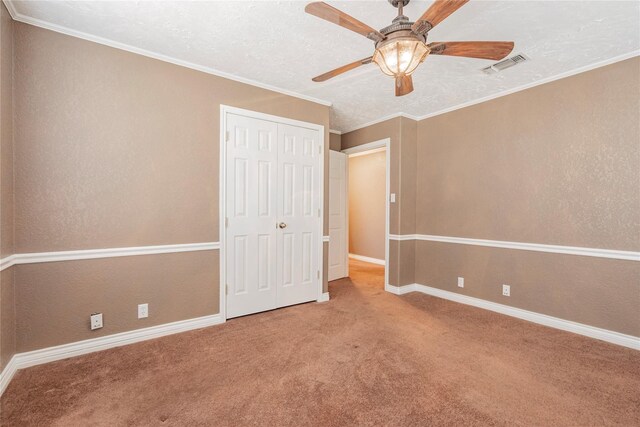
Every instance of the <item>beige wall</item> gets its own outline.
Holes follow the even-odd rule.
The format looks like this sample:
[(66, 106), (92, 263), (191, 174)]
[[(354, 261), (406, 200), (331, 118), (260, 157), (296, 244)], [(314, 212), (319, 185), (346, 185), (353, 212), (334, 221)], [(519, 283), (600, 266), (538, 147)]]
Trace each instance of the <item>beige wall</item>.
[[(635, 58), (418, 122), (416, 233), (496, 240), (640, 251), (640, 59)], [(607, 329), (640, 336), (640, 262), (624, 261), (426, 242), (416, 242), (415, 280), (419, 283)], [(501, 297), (502, 283), (511, 284), (511, 298)], [(465, 290), (456, 287), (457, 276), (465, 276)]]
[[(36, 252), (218, 241), (219, 107), (223, 104), (323, 125), (325, 129), (325, 147), (329, 147), (329, 107), (19, 23), (14, 23), (15, 75), (15, 231), (17, 252)], [(14, 266), (17, 343), (18, 352), (174, 321), (218, 313), (218, 251), (199, 252)], [(88, 329), (88, 315), (96, 310), (104, 314), (105, 328), (93, 332)], [(150, 303), (150, 318), (136, 320), (136, 305), (145, 302)], [(328, 176), (328, 148), (325, 152), (325, 176)], [(329, 197), (325, 187), (325, 207)]]
[(417, 178), (417, 233), (624, 250), (640, 250), (640, 129), (640, 59), (635, 58), (419, 122), (418, 160), (421, 166)]
[(384, 260), (385, 256), (386, 180), (386, 151), (348, 158), (348, 186), (349, 228), (349, 253)]
[[(539, 313), (635, 336), (640, 336), (640, 262), (505, 249), (424, 241), (416, 241), (415, 278), (418, 283)], [(505, 297), (501, 295), (503, 283), (511, 285), (511, 297)], [(457, 285), (457, 276), (465, 277), (465, 288), (461, 290)]]
[[(4, 4), (0, 4), (0, 258), (8, 256), (14, 253), (13, 190), (13, 128), (12, 124), (13, 112), (12, 82), (13, 70), (13, 24), (9, 14)], [(4, 368), (15, 352), (15, 311), (13, 267), (0, 272), (0, 371)]]
[(328, 126), (329, 107), (302, 100), (20, 23), (16, 23), (15, 137), (16, 209), (16, 249), (20, 252), (31, 252), (218, 241), (218, 205), (219, 105), (224, 104)]
[[(396, 118), (342, 135), (342, 149), (348, 148), (387, 137), (391, 137), (391, 191), (398, 193), (398, 203), (391, 206), (391, 234), (421, 234), (640, 251), (640, 58), (631, 59), (500, 98), (417, 122), (404, 118)], [(418, 283), (640, 337), (640, 266), (638, 262), (418, 241), (391, 241), (389, 275), (392, 286)], [(511, 284), (511, 297), (501, 297), (502, 283)], [(457, 276), (465, 276), (465, 289), (457, 288)]]
[[(402, 117), (397, 117), (367, 127), (343, 134), (341, 139), (342, 149), (346, 149), (387, 138), (390, 138), (390, 149), (388, 153), (390, 165), (390, 192), (396, 194), (396, 203), (390, 204), (389, 221), (389, 229), (391, 234), (413, 234), (415, 223), (415, 200), (417, 133), (416, 121)], [(414, 245), (390, 245), (389, 256), (390, 267), (389, 272), (389, 283), (396, 286), (414, 283), (405, 281), (412, 276), (413, 272), (409, 273), (403, 272), (394, 266), (406, 263), (406, 259), (413, 259), (414, 253)]]
[[(218, 282), (219, 269), (217, 252), (211, 251), (179, 253), (19, 265), (16, 269), (17, 351), (22, 352), (176, 321), (209, 315), (218, 312), (219, 297)], [(93, 312), (103, 312), (104, 328), (91, 332), (88, 327), (88, 316)], [(149, 303), (149, 318), (137, 320), (137, 304)]]
[(339, 151), (341, 151), (341, 136), (340, 134), (330, 133), (330, 150)]

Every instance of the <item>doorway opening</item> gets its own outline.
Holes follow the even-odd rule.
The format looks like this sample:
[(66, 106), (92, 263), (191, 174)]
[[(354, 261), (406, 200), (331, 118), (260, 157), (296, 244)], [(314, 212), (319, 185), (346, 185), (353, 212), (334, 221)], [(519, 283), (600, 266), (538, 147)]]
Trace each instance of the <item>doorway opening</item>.
[(330, 160), (330, 201), (329, 205), (330, 219), (329, 280), (335, 280), (349, 275), (349, 265), (359, 270), (366, 269), (377, 270), (384, 269), (385, 283), (388, 283), (389, 231), (389, 212), (390, 194), (390, 149), (390, 138), (381, 140), (346, 149), (341, 152), (332, 152)]

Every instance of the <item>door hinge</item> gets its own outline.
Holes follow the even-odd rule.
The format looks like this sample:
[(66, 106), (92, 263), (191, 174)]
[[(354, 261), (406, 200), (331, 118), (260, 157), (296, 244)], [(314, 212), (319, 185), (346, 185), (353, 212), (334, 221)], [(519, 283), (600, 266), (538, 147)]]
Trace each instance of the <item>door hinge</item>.
[(319, 145), (319, 154), (322, 154), (322, 145)]
[(226, 284), (225, 287), (225, 295), (228, 295), (228, 284)]
[(228, 228), (229, 224), (228, 217), (225, 217), (225, 228)]
[(316, 210), (318, 211), (318, 216), (320, 219), (321, 215), (321, 210), (320, 209)]
[(317, 274), (317, 279), (320, 279), (320, 272), (318, 269)]
[(225, 131), (225, 142), (228, 142), (230, 138), (230, 134), (229, 131)]

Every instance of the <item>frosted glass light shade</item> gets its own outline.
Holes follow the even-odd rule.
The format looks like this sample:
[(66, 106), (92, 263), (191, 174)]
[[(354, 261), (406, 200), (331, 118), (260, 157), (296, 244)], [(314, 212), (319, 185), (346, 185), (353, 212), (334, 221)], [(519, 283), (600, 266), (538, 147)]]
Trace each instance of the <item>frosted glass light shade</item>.
[(398, 38), (391, 40), (387, 43), (380, 46), (375, 50), (372, 60), (379, 66), (382, 72), (390, 76), (410, 75), (417, 67), (426, 58), (430, 51), (429, 47), (422, 41), (411, 37), (405, 38)]

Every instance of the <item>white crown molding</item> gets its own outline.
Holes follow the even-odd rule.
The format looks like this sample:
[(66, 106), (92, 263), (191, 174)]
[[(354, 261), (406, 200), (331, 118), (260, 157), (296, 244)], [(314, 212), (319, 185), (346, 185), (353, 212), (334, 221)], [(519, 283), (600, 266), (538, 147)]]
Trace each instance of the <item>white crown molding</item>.
[(10, 267), (13, 265), (22, 264), (80, 260), (117, 257), (161, 254), (212, 250), (216, 250), (220, 248), (219, 242), (207, 242), (203, 243), (180, 244), (132, 247), (79, 250), (35, 253), (29, 253), (15, 254), (4, 258), (0, 260), (0, 271)]
[(530, 243), (489, 240), (457, 237), (414, 234), (416, 235), (389, 235), (390, 240), (404, 241), (409, 240), (428, 241), (448, 243), (501, 248), (561, 254), (593, 257), (636, 261), (640, 261), (640, 252), (581, 247), (566, 246)]
[(385, 265), (385, 261), (384, 259), (380, 259), (349, 253), (348, 256), (353, 259), (365, 262), (384, 266)]
[(9, 382), (17, 370), (54, 361), (68, 358), (130, 344), (173, 334), (207, 327), (224, 323), (224, 318), (217, 314), (202, 317), (174, 322), (105, 336), (22, 353), (15, 354), (0, 375), (0, 396), (4, 392)]
[(342, 132), (337, 130), (331, 129), (330, 128), (329, 132), (334, 134), (341, 135), (342, 133)]
[(332, 106), (331, 102), (289, 90), (281, 88), (225, 72), (172, 57), (105, 38), (93, 35), (24, 15), (16, 11), (12, 0), (3, 0), (12, 18), (17, 21), (59, 33), (82, 39), (119, 49), (191, 69), (257, 87), (312, 102), (327, 106)]
[(456, 293), (419, 284), (412, 284), (399, 287), (387, 285), (384, 289), (397, 295), (402, 295), (414, 291), (460, 303), (496, 312), (502, 314), (550, 327), (597, 339), (637, 350), (640, 350), (640, 338), (633, 336), (562, 319), (501, 304)]
[(417, 121), (419, 121), (471, 106), (482, 103), (541, 85), (589, 71), (605, 66), (629, 59), (640, 55), (640, 50), (636, 50), (631, 52), (613, 57), (609, 59), (584, 66), (565, 72), (522, 85), (487, 96), (459, 104), (453, 106), (445, 109), (419, 116), (412, 115), (401, 112), (382, 117), (378, 119), (365, 123), (341, 132), (344, 134), (368, 127), (397, 117), (403, 117)]

